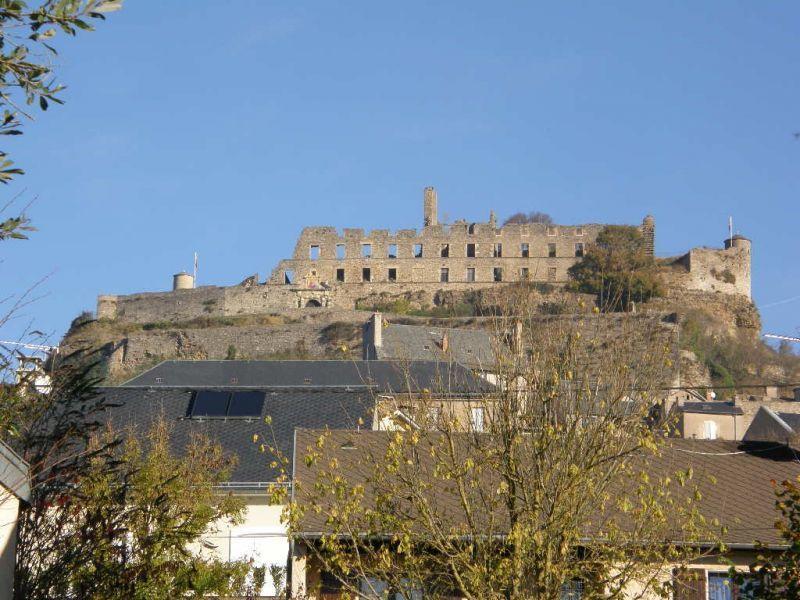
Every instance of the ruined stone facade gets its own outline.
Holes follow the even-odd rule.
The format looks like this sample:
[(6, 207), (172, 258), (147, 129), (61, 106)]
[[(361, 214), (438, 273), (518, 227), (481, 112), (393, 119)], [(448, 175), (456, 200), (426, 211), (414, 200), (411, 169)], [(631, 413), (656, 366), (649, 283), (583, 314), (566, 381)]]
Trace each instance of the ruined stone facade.
[[(382, 230), (345, 229), (340, 233), (334, 226), (306, 227), (301, 233), (291, 258), (280, 261), (264, 284), (259, 284), (256, 276), (247, 277), (240, 285), (227, 287), (206, 287), (122, 296), (103, 295), (98, 298), (97, 318), (119, 319), (135, 322), (172, 321), (204, 316), (227, 316), (307, 308), (353, 309), (360, 298), (376, 294), (397, 295), (413, 292), (424, 292), (432, 297), (440, 290), (472, 290), (525, 281), (559, 285), (568, 281), (568, 269), (576, 263), (606, 224), (561, 225), (537, 223), (498, 225), (493, 212), (487, 222), (471, 223), (462, 220), (447, 224), (439, 222), (437, 196), (434, 188), (425, 188), (423, 202), (423, 228), (394, 231)], [(695, 248), (684, 256), (669, 261), (668, 283), (680, 289), (718, 292), (750, 297), (750, 241), (740, 235), (725, 242), (726, 249)], [(655, 220), (648, 214), (639, 227), (649, 251), (653, 252), (655, 245)]]

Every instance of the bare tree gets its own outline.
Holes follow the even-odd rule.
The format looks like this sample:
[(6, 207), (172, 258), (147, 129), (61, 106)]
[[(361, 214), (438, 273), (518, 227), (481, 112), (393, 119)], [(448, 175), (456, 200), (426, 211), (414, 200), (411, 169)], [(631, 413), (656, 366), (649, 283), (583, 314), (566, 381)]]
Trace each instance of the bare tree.
[(295, 448), (295, 490), (286, 514), (291, 532), (309, 549), (309, 561), (351, 597), (377, 598), (388, 589), (406, 599), (460, 597), (472, 599), (561, 599), (573, 588), (581, 587), (583, 598), (634, 598), (652, 594), (668, 596), (671, 584), (670, 569), (705, 554), (693, 541), (716, 539), (718, 532), (697, 510), (692, 472), (677, 470), (654, 477), (649, 463), (657, 461), (663, 444), (658, 389), (672, 374), (674, 330), (655, 319), (600, 314), (542, 319), (524, 297), (510, 294), (503, 314), (516, 317), (494, 319), (495, 361), (483, 369), (484, 376), (497, 383), (495, 391), (470, 395), (451, 393), (445, 381), (436, 393), (394, 396), (406, 416), (393, 431), (361, 435), (350, 432), (318, 432)]

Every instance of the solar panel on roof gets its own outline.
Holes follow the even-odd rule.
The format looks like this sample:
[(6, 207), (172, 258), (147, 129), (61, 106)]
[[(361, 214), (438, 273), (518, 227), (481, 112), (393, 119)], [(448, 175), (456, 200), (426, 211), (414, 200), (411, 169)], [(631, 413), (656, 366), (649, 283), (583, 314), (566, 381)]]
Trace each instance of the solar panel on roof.
[(227, 416), (236, 417), (260, 417), (265, 396), (264, 392), (254, 391), (232, 392), (227, 414)]
[(200, 390), (195, 393), (190, 412), (190, 416), (225, 416), (227, 409), (229, 392), (222, 391)]

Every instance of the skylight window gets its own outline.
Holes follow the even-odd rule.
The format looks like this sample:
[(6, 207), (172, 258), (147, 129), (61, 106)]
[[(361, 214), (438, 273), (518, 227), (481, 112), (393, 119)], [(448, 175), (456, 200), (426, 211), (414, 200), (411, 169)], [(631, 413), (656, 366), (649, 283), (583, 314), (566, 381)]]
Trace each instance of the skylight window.
[(189, 417), (260, 417), (265, 396), (263, 392), (255, 391), (239, 391), (235, 392), (211, 390), (200, 390), (195, 393), (189, 412)]

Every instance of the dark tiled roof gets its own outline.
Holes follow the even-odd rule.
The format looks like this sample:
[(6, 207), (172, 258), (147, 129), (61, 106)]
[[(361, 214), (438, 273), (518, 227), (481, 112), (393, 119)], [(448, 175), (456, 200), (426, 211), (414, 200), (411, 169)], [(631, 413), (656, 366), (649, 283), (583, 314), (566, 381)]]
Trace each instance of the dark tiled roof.
[[(493, 368), (496, 363), (495, 352), (492, 342), (492, 337), (488, 331), (479, 329), (449, 328), (388, 323), (382, 330), (382, 345), (376, 349), (379, 359), (421, 360), (430, 361), (452, 361), (475, 368), (486, 369)], [(448, 352), (443, 351), (443, 339), (446, 334), (448, 341)]]
[(707, 402), (687, 402), (683, 404), (681, 409), (685, 413), (698, 413), (724, 415), (744, 415), (742, 408), (731, 402), (713, 401)]
[[(251, 419), (186, 418), (194, 390), (184, 388), (152, 389), (115, 387), (100, 390), (110, 405), (108, 416), (117, 428), (131, 428), (140, 433), (146, 431), (154, 420), (162, 415), (172, 428), (171, 443), (174, 452), (180, 453), (186, 448), (193, 433), (204, 433), (219, 443), (225, 451), (238, 456), (238, 463), (230, 478), (230, 482), (243, 483), (274, 481), (279, 471), (268, 466), (273, 456), (259, 451), (259, 444), (252, 441), (255, 433), (273, 443), (291, 462), (295, 427), (342, 429), (359, 427), (359, 418), (363, 421), (362, 427), (372, 427), (373, 401), (368, 390), (307, 390), (301, 389), (265, 390), (265, 399), (261, 417)], [(271, 426), (266, 425), (264, 419), (268, 414), (271, 418)]]
[(422, 390), (472, 392), (493, 390), (491, 385), (461, 365), (444, 362), (418, 361), (380, 361), (327, 360), (317, 361), (298, 360), (276, 361), (260, 361), (168, 360), (125, 383), (121, 387), (191, 387), (195, 388), (222, 387), (300, 387), (313, 388), (373, 386), (380, 390), (397, 392)]
[[(727, 529), (723, 539), (729, 545), (749, 547), (757, 540), (767, 545), (781, 545), (782, 541), (773, 526), (776, 519), (775, 500), (771, 481), (794, 480), (800, 473), (800, 465), (793, 451), (785, 446), (772, 443), (671, 439), (666, 441), (661, 456), (639, 455), (634, 457), (655, 482), (657, 477), (670, 477), (675, 481), (675, 471), (693, 469), (693, 483), (698, 486), (701, 496), (698, 507), (705, 517), (718, 519)], [(375, 463), (370, 456), (382, 456), (392, 433), (371, 431), (353, 432), (337, 431), (326, 441), (324, 459), (318, 464), (328, 464), (328, 458), (335, 455), (341, 466), (341, 471), (353, 484), (368, 481)], [(436, 494), (435, 506), (440, 507), (446, 519), (456, 523), (460, 522), (460, 505), (453, 487), (446, 489), (438, 479), (431, 493)], [(324, 509), (321, 514), (306, 510), (300, 531), (309, 536), (326, 530)], [(306, 447), (313, 446), (321, 432), (298, 430), (296, 445), (297, 456), (302, 456)], [(314, 481), (314, 468), (299, 460), (296, 464), (295, 480), (307, 483)], [(427, 452), (418, 453), (426, 461)], [(497, 523), (504, 519), (497, 513)], [(684, 492), (691, 493), (689, 485)]]
[(778, 413), (779, 417), (796, 432), (800, 432), (800, 414), (792, 413), (786, 413), (782, 412)]
[(754, 417), (743, 437), (745, 441), (772, 442), (794, 445), (796, 447), (798, 430), (800, 432), (800, 415), (789, 413), (776, 413), (767, 406), (761, 406)]

